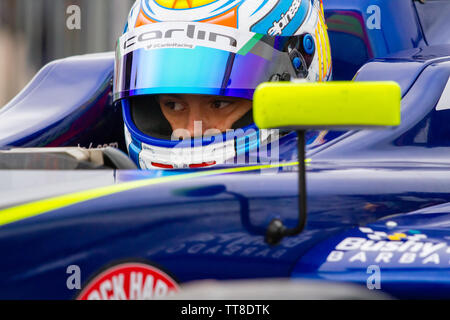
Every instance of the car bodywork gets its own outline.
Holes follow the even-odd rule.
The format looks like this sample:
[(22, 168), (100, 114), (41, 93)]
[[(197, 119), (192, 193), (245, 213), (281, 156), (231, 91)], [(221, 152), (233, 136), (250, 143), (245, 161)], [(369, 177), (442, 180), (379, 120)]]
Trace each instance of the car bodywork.
[[(309, 132), (307, 153), (308, 219), (306, 228), (300, 235), (284, 238), (277, 246), (269, 246), (264, 240), (267, 225), (274, 218), (280, 218), (289, 226), (295, 225), (298, 218), (298, 206), (296, 133), (290, 133), (280, 139), (280, 162), (269, 165), (226, 166), (200, 170), (176, 171), (108, 169), (98, 170), (0, 170), (0, 251), (4, 258), (0, 264), (0, 299), (71, 299), (77, 297), (79, 290), (72, 290), (66, 285), (68, 265), (80, 267), (83, 285), (106, 266), (117, 261), (147, 261), (171, 275), (180, 283), (203, 279), (240, 279), (265, 278), (317, 279), (366, 285), (372, 271), (378, 266), (381, 276), (381, 289), (397, 298), (450, 298), (450, 292), (450, 97), (450, 46), (445, 44), (428, 45), (416, 7), (422, 5), (408, 0), (382, 1), (375, 8), (369, 0), (347, 1), (329, 0), (324, 2), (333, 55), (335, 80), (395, 80), (402, 88), (402, 123), (398, 127), (375, 132), (368, 130), (341, 132)], [(121, 110), (112, 105), (111, 86), (114, 58), (112, 53), (67, 58), (47, 65), (18, 96), (0, 111), (0, 146), (21, 148), (81, 146), (87, 148), (117, 147), (125, 151)], [(377, 29), (377, 13), (382, 27)], [(49, 169), (53, 165), (46, 162), (43, 167)]]

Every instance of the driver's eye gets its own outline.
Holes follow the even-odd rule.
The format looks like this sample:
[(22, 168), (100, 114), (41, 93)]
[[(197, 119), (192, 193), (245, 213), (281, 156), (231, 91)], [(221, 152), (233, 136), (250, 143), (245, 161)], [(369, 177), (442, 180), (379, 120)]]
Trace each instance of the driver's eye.
[(168, 108), (173, 111), (180, 111), (184, 110), (184, 106), (180, 102), (168, 101), (166, 102), (164, 102), (164, 106)]
[(232, 104), (233, 103), (229, 101), (217, 100), (213, 102), (213, 107), (216, 109), (221, 109), (226, 107)]

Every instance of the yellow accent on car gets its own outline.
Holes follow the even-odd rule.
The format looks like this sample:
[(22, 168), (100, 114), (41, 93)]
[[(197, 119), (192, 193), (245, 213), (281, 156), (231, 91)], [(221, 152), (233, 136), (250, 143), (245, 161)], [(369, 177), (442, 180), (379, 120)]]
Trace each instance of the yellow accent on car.
[(399, 241), (405, 238), (407, 238), (407, 235), (403, 233), (396, 233), (392, 235), (390, 235), (389, 234), (388, 239), (394, 241)]
[(396, 126), (400, 124), (401, 116), (401, 88), (396, 82), (386, 81), (388, 82), (334, 82), (298, 83), (290, 82), (264, 83), (257, 87), (254, 95), (253, 106), (254, 119), (257, 126), (262, 129), (277, 128), (285, 128), (298, 130), (319, 129), (360, 129), (378, 127)]
[[(67, 194), (23, 204), (0, 210), (0, 226), (16, 222), (24, 219), (33, 217), (59, 209), (87, 201), (143, 187), (195, 178), (225, 174), (254, 171), (267, 169), (293, 166), (297, 166), (299, 162), (289, 162), (285, 163), (281, 163), (230, 168), (203, 171), (149, 179), (122, 183), (114, 185)], [(308, 159), (304, 161), (310, 163), (312, 159)]]

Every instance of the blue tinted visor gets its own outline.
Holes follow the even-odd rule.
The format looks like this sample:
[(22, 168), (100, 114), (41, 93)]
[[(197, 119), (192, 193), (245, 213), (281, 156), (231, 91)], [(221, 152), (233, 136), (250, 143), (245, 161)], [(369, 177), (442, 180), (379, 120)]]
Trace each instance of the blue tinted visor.
[(162, 22), (138, 28), (122, 36), (119, 41), (116, 55), (114, 97), (115, 101), (136, 95), (159, 94), (201, 94), (238, 97), (252, 100), (255, 88), (263, 82), (269, 81), (275, 76), (281, 77), (285, 75), (297, 77), (290, 56), (286, 49), (291, 37), (276, 37), (240, 31), (232, 28), (202, 23), (180, 22)]

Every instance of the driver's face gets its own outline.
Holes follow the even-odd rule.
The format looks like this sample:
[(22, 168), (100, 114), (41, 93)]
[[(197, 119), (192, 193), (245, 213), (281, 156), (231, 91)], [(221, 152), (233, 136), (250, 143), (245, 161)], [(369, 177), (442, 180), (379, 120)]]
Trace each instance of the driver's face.
[(252, 108), (252, 101), (240, 98), (235, 98), (215, 96), (201, 95), (175, 94), (177, 95), (159, 95), (159, 102), (162, 112), (170, 124), (173, 130), (182, 129), (188, 130), (193, 138), (194, 136), (194, 121), (202, 121), (202, 135), (206, 130), (213, 129), (217, 129), (223, 132), (233, 127), (231, 126)]

